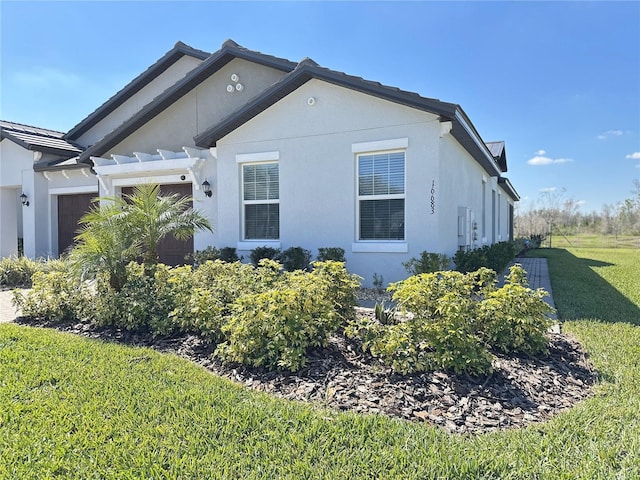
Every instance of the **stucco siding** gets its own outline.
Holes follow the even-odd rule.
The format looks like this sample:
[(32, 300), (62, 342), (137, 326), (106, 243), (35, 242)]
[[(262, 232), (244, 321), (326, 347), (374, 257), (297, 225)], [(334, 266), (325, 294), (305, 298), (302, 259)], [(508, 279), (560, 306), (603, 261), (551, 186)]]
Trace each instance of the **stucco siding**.
[[(131, 155), (135, 151), (154, 153), (159, 148), (171, 150), (179, 150), (184, 146), (195, 146), (193, 137), (214, 125), (237, 109), (268, 86), (272, 84), (282, 75), (281, 71), (239, 59), (235, 59), (210, 77), (143, 126), (103, 156), (107, 157), (111, 154)], [(233, 82), (230, 77), (235, 73), (239, 78), (239, 82)], [(243, 91), (235, 90), (237, 83), (243, 84)], [(227, 90), (227, 85), (233, 85), (234, 90), (231, 94)]]
[[(371, 284), (374, 272), (383, 275), (386, 283), (407, 277), (402, 262), (426, 249), (431, 250), (438, 244), (437, 221), (428, 208), (432, 180), (438, 177), (438, 135), (441, 127), (436, 116), (362, 94), (317, 80), (312, 80), (261, 114), (257, 116), (218, 142), (218, 178), (226, 180), (219, 185), (219, 221), (218, 240), (221, 246), (239, 246), (247, 250), (239, 252), (247, 256), (251, 243), (242, 242), (242, 207), (240, 177), (241, 166), (236, 160), (238, 155), (265, 152), (278, 152), (280, 183), (280, 245), (283, 249), (293, 246), (302, 246), (317, 254), (318, 247), (340, 247), (345, 249), (348, 268), (363, 277), (366, 284)], [(375, 253), (358, 251), (357, 230), (356, 155), (352, 150), (353, 144), (406, 138), (405, 169), (405, 242), (367, 242), (377, 244)], [(266, 242), (255, 241), (254, 246), (260, 246)], [(399, 245), (403, 251), (392, 253)], [(309, 97), (314, 99), (313, 105), (309, 105)], [(391, 246), (386, 252), (384, 243)]]
[(190, 71), (200, 64), (201, 60), (188, 56), (183, 56), (160, 75), (153, 80), (143, 88), (128, 99), (98, 123), (83, 134), (77, 139), (77, 143), (86, 147), (92, 145), (119, 126), (149, 103), (156, 97), (185, 76)]

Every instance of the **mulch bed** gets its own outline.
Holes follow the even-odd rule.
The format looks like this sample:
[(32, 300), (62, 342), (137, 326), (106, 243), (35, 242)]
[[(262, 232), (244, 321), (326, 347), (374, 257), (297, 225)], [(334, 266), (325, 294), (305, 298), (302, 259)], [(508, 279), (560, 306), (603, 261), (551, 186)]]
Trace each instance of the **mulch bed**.
[(439, 372), (410, 375), (397, 375), (370, 355), (362, 353), (356, 343), (342, 336), (332, 337), (327, 348), (311, 349), (307, 366), (298, 373), (272, 372), (258, 368), (224, 364), (212, 356), (213, 348), (197, 336), (187, 335), (164, 339), (154, 339), (150, 336), (111, 328), (99, 328), (87, 323), (64, 324), (21, 318), (16, 323), (34, 326), (48, 327), (93, 338), (152, 348), (186, 358), (222, 376), (251, 388), (291, 400), (309, 402), (336, 410), (385, 415), (399, 419), (436, 425), (451, 433), (483, 433), (519, 427), (545, 421), (592, 395), (597, 376), (579, 342), (566, 334), (549, 333), (549, 355), (543, 358), (497, 354), (492, 375), (480, 377)]

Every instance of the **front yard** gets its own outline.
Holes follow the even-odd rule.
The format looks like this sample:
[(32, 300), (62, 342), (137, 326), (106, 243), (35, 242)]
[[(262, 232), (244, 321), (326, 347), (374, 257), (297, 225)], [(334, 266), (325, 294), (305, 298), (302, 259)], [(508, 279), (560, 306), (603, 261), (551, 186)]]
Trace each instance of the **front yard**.
[(377, 415), (345, 413), (272, 397), (210, 374), (202, 368), (173, 355), (12, 324), (0, 325), (0, 478), (492, 478), (637, 478), (640, 474), (640, 302), (639, 250), (542, 250), (537, 253), (549, 257), (555, 301), (566, 332), (576, 335), (586, 348), (599, 374), (596, 395), (548, 422), (486, 435), (451, 435), (438, 428)]

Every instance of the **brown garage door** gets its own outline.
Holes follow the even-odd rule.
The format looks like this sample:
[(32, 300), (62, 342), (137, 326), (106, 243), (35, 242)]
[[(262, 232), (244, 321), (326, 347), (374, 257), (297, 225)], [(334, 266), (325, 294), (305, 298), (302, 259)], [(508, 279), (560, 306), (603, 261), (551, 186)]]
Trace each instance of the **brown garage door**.
[[(185, 256), (193, 253), (193, 238), (182, 241), (178, 240), (172, 235), (164, 238), (160, 243), (158, 247), (158, 252), (161, 263), (172, 266), (181, 265), (187, 263)], [(186, 183), (184, 184), (179, 184), (161, 185), (160, 190), (162, 194), (178, 194), (181, 196), (192, 196), (192, 183)], [(133, 187), (122, 187), (122, 194), (131, 194), (133, 191)]]
[(97, 196), (94, 192), (89, 194), (59, 195), (58, 198), (58, 253), (62, 254), (73, 245), (80, 218), (89, 210), (91, 200)]

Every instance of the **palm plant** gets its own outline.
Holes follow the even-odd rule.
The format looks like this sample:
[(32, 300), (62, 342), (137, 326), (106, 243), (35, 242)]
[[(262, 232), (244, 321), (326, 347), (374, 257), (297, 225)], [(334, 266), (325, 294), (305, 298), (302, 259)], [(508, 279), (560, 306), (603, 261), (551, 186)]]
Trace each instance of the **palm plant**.
[(181, 197), (177, 194), (161, 195), (159, 185), (143, 184), (135, 187), (133, 193), (129, 195), (97, 198), (104, 205), (95, 207), (81, 219), (82, 226), (76, 237), (78, 243), (71, 253), (70, 258), (72, 262), (85, 276), (89, 275), (93, 277), (100, 271), (108, 271), (110, 286), (119, 291), (126, 280), (125, 267), (129, 262), (141, 257), (146, 275), (152, 276), (158, 261), (158, 244), (166, 236), (172, 234), (179, 240), (189, 239), (198, 230), (206, 230), (213, 231), (209, 222), (203, 214), (191, 208), (191, 197)]

